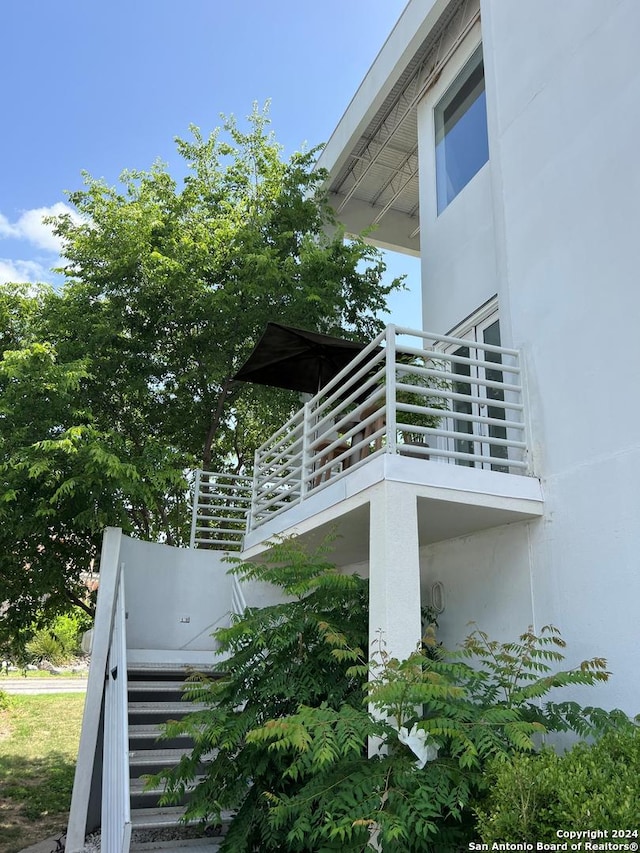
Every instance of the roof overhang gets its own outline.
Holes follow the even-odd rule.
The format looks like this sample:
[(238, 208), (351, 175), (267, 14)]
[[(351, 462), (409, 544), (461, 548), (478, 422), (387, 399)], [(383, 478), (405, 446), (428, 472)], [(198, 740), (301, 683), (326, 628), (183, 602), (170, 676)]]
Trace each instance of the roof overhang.
[(437, 79), (452, 53), (480, 18), (479, 0), (410, 0), (397, 23), (353, 98), (318, 161), (318, 167), (327, 169), (329, 200), (349, 235), (370, 231), (367, 239), (378, 246), (417, 255), (420, 251), (417, 104)]

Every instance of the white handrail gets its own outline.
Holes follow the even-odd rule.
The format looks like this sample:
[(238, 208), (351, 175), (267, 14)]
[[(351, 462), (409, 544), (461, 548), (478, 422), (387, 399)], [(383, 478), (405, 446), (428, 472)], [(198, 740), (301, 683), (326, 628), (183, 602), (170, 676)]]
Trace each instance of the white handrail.
[(125, 602), (121, 568), (120, 566), (117, 589), (116, 605), (105, 687), (105, 712), (102, 793), (101, 850), (105, 853), (129, 853), (131, 833), (128, 727), (128, 699)]
[(192, 503), (192, 515), (190, 547), (212, 547), (219, 550), (235, 551), (240, 550), (248, 516), (251, 509), (252, 496), (256, 494), (258, 483), (249, 476), (243, 475), (209, 472), (198, 469), (195, 475)]
[[(104, 695), (109, 652), (113, 633), (120, 571), (120, 554), (122, 531), (118, 528), (108, 528), (104, 531), (100, 561), (99, 585), (94, 626), (91, 667), (89, 672), (78, 755), (65, 848), (68, 853), (80, 853), (84, 847), (86, 831), (93, 829), (100, 813), (99, 800), (99, 785), (94, 784), (98, 775), (95, 771), (102, 753), (102, 743), (100, 729), (101, 711)], [(92, 824), (87, 826), (90, 814)]]
[[(255, 459), (254, 486), (248, 529), (254, 529), (339, 478), (343, 477), (383, 451), (418, 458), (433, 464), (452, 464), (485, 468), (511, 474), (528, 474), (526, 425), (518, 350), (430, 332), (390, 326), (380, 334), (257, 451)], [(406, 337), (418, 339), (416, 343), (399, 340)]]

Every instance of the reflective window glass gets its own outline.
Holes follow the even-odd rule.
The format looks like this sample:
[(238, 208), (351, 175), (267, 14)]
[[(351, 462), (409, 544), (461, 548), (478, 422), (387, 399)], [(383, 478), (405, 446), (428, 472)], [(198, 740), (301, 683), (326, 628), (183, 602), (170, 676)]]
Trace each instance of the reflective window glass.
[(437, 210), (439, 215), (487, 161), (489, 157), (484, 72), (482, 48), (479, 47), (435, 109)]

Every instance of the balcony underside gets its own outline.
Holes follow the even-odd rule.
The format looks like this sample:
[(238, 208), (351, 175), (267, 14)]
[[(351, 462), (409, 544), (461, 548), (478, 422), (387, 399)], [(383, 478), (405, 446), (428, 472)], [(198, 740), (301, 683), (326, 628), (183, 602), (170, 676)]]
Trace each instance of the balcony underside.
[(369, 557), (369, 504), (376, 490), (383, 488), (385, 480), (402, 483), (415, 494), (418, 510), (419, 541), (421, 546), (540, 516), (543, 511), (543, 499), (540, 484), (536, 478), (452, 465), (443, 465), (428, 461), (390, 454), (384, 454), (371, 460), (355, 471), (333, 482), (329, 481), (326, 486), (246, 535), (242, 557), (247, 559), (256, 558), (268, 548), (270, 540), (278, 536), (297, 535), (312, 546), (334, 531), (338, 536), (332, 558), (337, 565), (343, 566), (367, 561)]

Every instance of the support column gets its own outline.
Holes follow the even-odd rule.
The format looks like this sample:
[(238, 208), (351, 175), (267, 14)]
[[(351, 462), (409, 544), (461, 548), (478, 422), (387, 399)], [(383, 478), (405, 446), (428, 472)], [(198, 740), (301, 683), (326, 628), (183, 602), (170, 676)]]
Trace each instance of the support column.
[(370, 651), (374, 650), (381, 631), (388, 656), (404, 659), (416, 649), (422, 635), (417, 500), (411, 486), (386, 480), (381, 482), (372, 497), (370, 507), (370, 550), (369, 633)]

